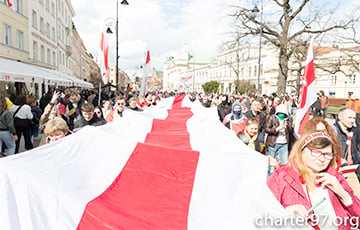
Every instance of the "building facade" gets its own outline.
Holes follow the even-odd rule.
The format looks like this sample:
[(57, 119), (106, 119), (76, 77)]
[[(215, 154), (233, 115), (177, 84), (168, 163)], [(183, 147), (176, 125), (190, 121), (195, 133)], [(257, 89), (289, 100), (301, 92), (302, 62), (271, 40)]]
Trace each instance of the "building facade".
[[(70, 0), (19, 0), (13, 1), (13, 6), (9, 7), (7, 0), (0, 0), (0, 32), (1, 36), (0, 45), (0, 57), (14, 62), (13, 66), (17, 66), (16, 61), (31, 65), (27, 71), (19, 69), (11, 70), (2, 73), (0, 77), (0, 90), (16, 88), (16, 92), (28, 92), (38, 96), (47, 91), (50, 86), (57, 85), (66, 87), (71, 86), (91, 86), (88, 84), (83, 84), (71, 79), (75, 77), (81, 80), (87, 79), (90, 80), (90, 73), (98, 70), (98, 65), (93, 61), (88, 60), (92, 55), (88, 54), (81, 38), (73, 25), (72, 18), (76, 16)], [(31, 75), (36, 73), (37, 77), (31, 79)], [(87, 65), (95, 65), (93, 68)], [(98, 74), (92, 74), (93, 78)], [(15, 79), (21, 79), (19, 83)], [(40, 81), (39, 77), (45, 79)], [(43, 77), (41, 73), (45, 73)], [(16, 76), (23, 76), (20, 78)]]
[[(222, 87), (221, 92), (228, 93), (235, 93), (235, 80), (248, 80), (259, 88), (260, 95), (265, 94), (269, 95), (277, 90), (277, 85), (279, 72), (278, 55), (278, 49), (270, 44), (264, 43), (261, 47), (261, 57), (259, 63), (259, 46), (250, 44), (239, 46), (219, 53), (215, 62), (203, 63), (199, 63), (188, 59), (190, 51), (182, 49), (176, 57), (169, 57), (165, 62), (163, 68), (164, 75), (163, 82), (163, 89), (169, 91), (190, 91), (203, 92), (202, 85), (207, 82), (213, 80), (218, 81)], [(328, 95), (340, 98), (347, 98), (352, 94), (356, 94), (360, 86), (359, 72), (360, 58), (359, 52), (360, 47), (356, 47), (337, 49), (330, 47), (319, 47), (322, 49), (314, 50), (315, 73), (317, 90), (322, 90)], [(296, 88), (296, 81), (298, 77), (302, 78), (302, 73), (299, 74), (290, 70), (298, 68), (298, 62), (292, 59), (289, 62), (289, 68), (286, 91), (290, 92)], [(360, 97), (360, 93), (356, 96)]]

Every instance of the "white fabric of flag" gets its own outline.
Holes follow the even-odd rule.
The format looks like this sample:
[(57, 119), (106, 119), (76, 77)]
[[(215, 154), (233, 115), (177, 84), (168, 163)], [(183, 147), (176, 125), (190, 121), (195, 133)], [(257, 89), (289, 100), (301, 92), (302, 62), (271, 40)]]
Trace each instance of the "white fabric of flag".
[(100, 68), (102, 79), (105, 85), (108, 81), (108, 76), (107, 72), (108, 68), (108, 41), (107, 34), (103, 31), (101, 34), (100, 44), (98, 56), (98, 63)]
[[(76, 229), (89, 202), (104, 192), (112, 183), (124, 167), (138, 142), (144, 142), (147, 134), (151, 130), (153, 120), (166, 118), (171, 107), (173, 98), (159, 100), (157, 106), (141, 112), (126, 110), (123, 118), (99, 127), (85, 127), (77, 132), (57, 141), (31, 150), (23, 153), (0, 159), (0, 221), (2, 230), (21, 229), (31, 230), (66, 229)], [(188, 212), (187, 229), (191, 230), (248, 229), (259, 229), (256, 225), (260, 223), (265, 224), (263, 219), (266, 215), (280, 218), (285, 216), (284, 209), (276, 199), (266, 185), (267, 165), (267, 157), (250, 149), (239, 140), (233, 132), (225, 127), (218, 119), (216, 108), (205, 108), (197, 101), (193, 103), (186, 97), (181, 105), (191, 108), (193, 115), (186, 124), (190, 139), (191, 148), (200, 152), (194, 180)], [(277, 229), (276, 226), (267, 225), (265, 229)]]
[(147, 88), (147, 81), (148, 77), (151, 72), (150, 59), (150, 54), (149, 49), (147, 52), (145, 64), (144, 68), (143, 77), (141, 84), (140, 93), (139, 95), (144, 96), (146, 95), (148, 89)]

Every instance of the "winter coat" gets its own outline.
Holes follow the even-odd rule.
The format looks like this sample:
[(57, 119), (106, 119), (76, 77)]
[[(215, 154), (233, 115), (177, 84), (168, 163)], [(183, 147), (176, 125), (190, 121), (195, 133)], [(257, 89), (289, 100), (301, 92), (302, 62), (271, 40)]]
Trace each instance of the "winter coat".
[(106, 123), (105, 119), (97, 117), (95, 114), (92, 119), (89, 121), (87, 121), (81, 116), (74, 121), (74, 129), (78, 129), (88, 125), (93, 126), (100, 126), (106, 124)]
[[(286, 166), (278, 169), (273, 173), (267, 181), (268, 186), (277, 199), (282, 205), (285, 208), (292, 205), (303, 205), (306, 209), (310, 209), (311, 205), (307, 198), (300, 179), (300, 175), (292, 168)], [(348, 192), (352, 199), (353, 204), (346, 206), (340, 201), (336, 194), (329, 189), (328, 190), (330, 200), (335, 212), (336, 216), (343, 220), (346, 218), (360, 216), (360, 200), (355, 196), (353, 191), (343, 176), (333, 168), (329, 167), (326, 172), (336, 177), (336, 178), (340, 183), (343, 188)], [(346, 226), (342, 225), (338, 228), (342, 230), (351, 229), (348, 222)]]
[[(359, 149), (360, 145), (359, 144), (358, 142), (360, 139), (360, 127), (353, 127), (351, 130), (352, 133), (353, 131), (353, 135), (350, 148), (351, 148), (351, 153), (352, 159), (354, 164), (360, 164), (360, 153)], [(347, 151), (348, 147), (346, 141), (347, 143), (348, 138), (347, 134), (343, 132), (343, 131), (340, 126), (339, 121), (337, 121), (333, 126), (335, 131), (338, 135), (341, 146), (343, 156), (341, 157), (344, 157), (344, 155)], [(359, 145), (359, 146), (357, 148), (357, 145)]]
[[(269, 134), (268, 135), (266, 140), (266, 144), (269, 146), (274, 147), (279, 132), (275, 130), (277, 129), (276, 128), (280, 126), (280, 122), (279, 118), (275, 115), (271, 115), (266, 122), (265, 127), (265, 133)], [(293, 132), (290, 122), (287, 122), (286, 135), (287, 143), (289, 143), (290, 139), (290, 132)]]
[(231, 104), (225, 104), (227, 105), (219, 104), (217, 107), (217, 109), (220, 121), (223, 122), (224, 119), (227, 114), (231, 113), (232, 109)]

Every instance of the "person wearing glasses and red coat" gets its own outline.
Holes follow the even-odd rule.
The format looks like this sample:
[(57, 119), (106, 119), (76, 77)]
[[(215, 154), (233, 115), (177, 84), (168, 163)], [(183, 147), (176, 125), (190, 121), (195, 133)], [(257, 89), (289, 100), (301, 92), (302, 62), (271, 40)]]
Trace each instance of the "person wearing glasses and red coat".
[(336, 169), (336, 162), (337, 158), (333, 150), (333, 142), (331, 138), (328, 134), (321, 132), (304, 133), (294, 145), (289, 158), (288, 164), (274, 171), (267, 181), (268, 186), (277, 199), (283, 206), (290, 216), (297, 217), (302, 217), (311, 226), (315, 229), (356, 229), (359, 223), (360, 209), (360, 200), (355, 196), (353, 191), (342, 175)]

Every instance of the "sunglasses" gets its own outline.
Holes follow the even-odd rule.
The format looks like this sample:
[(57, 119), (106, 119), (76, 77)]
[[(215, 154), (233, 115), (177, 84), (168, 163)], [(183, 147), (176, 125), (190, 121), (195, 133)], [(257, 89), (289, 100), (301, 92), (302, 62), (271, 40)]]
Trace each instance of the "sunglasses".
[(121, 105), (125, 105), (125, 103), (118, 103), (116, 104), (120, 106)]

